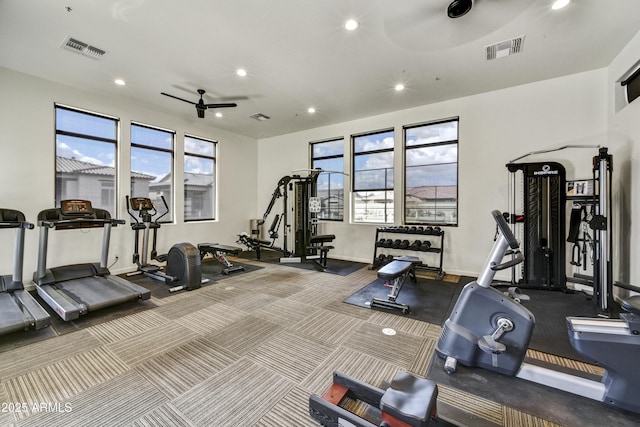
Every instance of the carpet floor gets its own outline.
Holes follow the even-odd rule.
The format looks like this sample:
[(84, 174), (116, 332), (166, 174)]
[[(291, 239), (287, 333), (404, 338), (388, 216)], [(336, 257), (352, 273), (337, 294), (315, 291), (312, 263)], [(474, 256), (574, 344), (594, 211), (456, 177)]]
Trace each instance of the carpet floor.
[[(390, 313), (362, 308), (342, 302), (350, 295), (376, 279), (376, 273), (364, 267), (344, 276), (242, 259), (243, 263), (265, 267), (229, 277), (196, 290), (149, 300), (150, 308), (105, 318), (65, 334), (51, 334), (38, 340), (20, 340), (17, 335), (3, 336), (0, 348), (0, 404), (0, 426), (260, 426), (318, 426), (308, 413), (309, 394), (322, 394), (331, 383), (332, 372), (336, 370), (381, 388), (401, 369), (423, 377), (436, 370), (433, 350), (441, 330), (440, 325)], [(640, 425), (640, 417), (618, 418), (616, 423), (594, 424), (589, 412), (564, 395), (555, 399), (554, 411), (573, 415), (565, 418), (554, 417), (538, 405), (518, 406), (517, 395), (525, 397), (534, 390), (510, 378), (499, 385), (517, 398), (507, 402), (472, 384), (475, 377), (455, 383), (448, 377), (439, 380), (438, 413), (460, 425), (483, 427), (508, 426), (539, 426)], [(387, 327), (396, 330), (395, 336), (381, 333)], [(353, 411), (365, 411), (355, 404)]]

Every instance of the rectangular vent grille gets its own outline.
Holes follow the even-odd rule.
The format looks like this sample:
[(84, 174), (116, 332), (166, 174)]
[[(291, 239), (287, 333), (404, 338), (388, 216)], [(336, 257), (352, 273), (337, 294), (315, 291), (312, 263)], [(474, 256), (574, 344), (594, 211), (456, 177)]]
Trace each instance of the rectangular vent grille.
[(101, 49), (100, 49), (78, 40), (71, 37), (68, 37), (63, 43), (61, 47), (66, 50), (74, 52), (90, 58), (98, 60), (102, 58), (107, 52)]
[(262, 113), (258, 113), (254, 114), (249, 116), (249, 117), (259, 121), (265, 121), (270, 119), (270, 117)]
[(492, 60), (500, 58), (519, 53), (521, 52), (525, 36), (523, 35), (510, 40), (499, 42), (485, 47), (487, 60)]

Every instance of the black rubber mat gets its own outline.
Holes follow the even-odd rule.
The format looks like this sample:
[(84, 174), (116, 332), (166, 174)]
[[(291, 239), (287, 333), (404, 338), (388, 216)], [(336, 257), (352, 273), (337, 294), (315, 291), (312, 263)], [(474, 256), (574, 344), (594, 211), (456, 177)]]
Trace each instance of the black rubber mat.
[(434, 354), (431, 364), (426, 376), (441, 385), (445, 385), (516, 409), (529, 414), (546, 419), (566, 427), (605, 426), (640, 426), (640, 415), (617, 409), (600, 402), (595, 401), (524, 380), (499, 374), (478, 368), (472, 369), (459, 365), (456, 373), (451, 375), (444, 372), (444, 361)]
[[(279, 264), (307, 270), (323, 271), (320, 267), (312, 261), (291, 263), (281, 262), (282, 252), (266, 249), (262, 249), (261, 252), (260, 260), (257, 260), (255, 251), (244, 251), (238, 256), (241, 258), (248, 259), (271, 264)], [(337, 275), (346, 276), (356, 271), (369, 265), (370, 264), (349, 261), (329, 258), (327, 262), (327, 268), (324, 272)]]
[[(224, 266), (216, 260), (208, 258), (202, 262), (202, 279), (208, 279), (208, 282), (202, 284), (201, 287), (208, 286), (226, 278), (261, 269), (265, 267), (248, 264), (234, 263), (235, 266), (243, 266), (245, 270), (231, 273), (228, 275), (223, 275), (222, 272)], [(171, 286), (142, 274), (127, 277), (125, 274), (120, 276), (138, 285), (150, 290), (153, 297), (160, 299), (173, 295), (169, 290)]]
[[(462, 276), (458, 283), (432, 280), (418, 278), (417, 285), (407, 279), (396, 301), (409, 306), (410, 311), (406, 316), (412, 317), (418, 320), (439, 325), (443, 323), (451, 310), (464, 284), (473, 279)], [(344, 302), (363, 307), (368, 307), (373, 297), (386, 299), (391, 288), (386, 286), (384, 279), (377, 279), (348, 297)], [(389, 310), (395, 314), (402, 315), (401, 310)]]
[[(588, 362), (592, 362), (582, 356), (573, 349), (569, 341), (566, 323), (566, 316), (587, 317), (597, 317), (597, 311), (593, 300), (589, 297), (582, 293), (564, 293), (560, 291), (554, 291), (527, 289), (523, 289), (522, 293), (530, 297), (529, 301), (522, 304), (534, 314), (536, 322), (529, 348), (563, 357)], [(614, 313), (618, 312), (614, 308)]]

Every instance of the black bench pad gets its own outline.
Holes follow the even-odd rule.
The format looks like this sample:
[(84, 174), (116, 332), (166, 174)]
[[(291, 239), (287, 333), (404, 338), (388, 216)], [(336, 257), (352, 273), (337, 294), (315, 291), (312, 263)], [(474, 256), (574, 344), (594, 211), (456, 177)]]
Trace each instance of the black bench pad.
[(413, 264), (412, 262), (395, 260), (387, 264), (378, 271), (378, 277), (384, 279), (394, 279), (408, 272), (412, 268)]
[(320, 243), (331, 242), (335, 239), (335, 235), (331, 234), (332, 235), (319, 235), (313, 236), (309, 239), (310, 243)]
[(242, 248), (238, 247), (223, 245), (215, 243), (200, 243), (197, 248), (201, 251), (211, 252), (216, 251), (233, 254), (238, 254), (242, 252)]

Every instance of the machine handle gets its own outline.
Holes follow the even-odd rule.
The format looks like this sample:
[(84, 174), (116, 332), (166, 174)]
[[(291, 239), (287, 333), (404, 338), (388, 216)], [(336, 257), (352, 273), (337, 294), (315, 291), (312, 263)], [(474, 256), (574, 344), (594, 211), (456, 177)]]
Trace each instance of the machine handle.
[(51, 228), (55, 227), (72, 225), (91, 224), (103, 224), (101, 225), (112, 223), (112, 219), (99, 219), (92, 218), (88, 219), (80, 219), (58, 220), (44, 220), (40, 222), (40, 226), (43, 226)]
[(505, 238), (512, 249), (518, 249), (519, 245), (517, 241), (505, 219), (501, 212), (497, 210), (493, 210), (492, 214), (502, 234)]
[(522, 253), (518, 251), (513, 254), (517, 254), (516, 257), (504, 263), (498, 264), (492, 263), (491, 267), (490, 268), (494, 271), (498, 271), (506, 269), (514, 266), (524, 261), (524, 257)]
[(123, 225), (121, 224), (126, 224), (126, 221), (123, 219), (112, 219), (111, 222), (114, 225), (119, 225), (117, 224)]
[(19, 228), (32, 229), (34, 228), (34, 224), (24, 221), (20, 221), (16, 222), (0, 222), (0, 228)]

